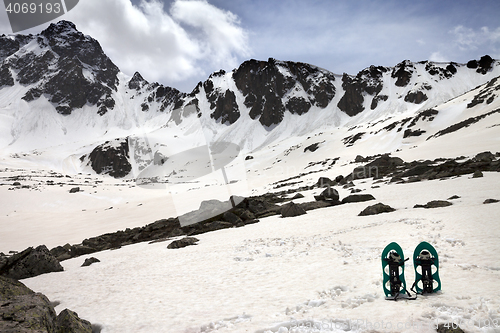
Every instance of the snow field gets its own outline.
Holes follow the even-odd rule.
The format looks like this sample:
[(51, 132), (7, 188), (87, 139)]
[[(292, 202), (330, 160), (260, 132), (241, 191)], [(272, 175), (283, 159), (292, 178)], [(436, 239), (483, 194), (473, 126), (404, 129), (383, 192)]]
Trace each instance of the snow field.
[[(484, 178), (472, 179), (467, 176), (452, 179), (406, 184), (377, 184), (380, 188), (372, 188), (372, 181), (355, 181), (356, 186), (375, 196), (377, 201), (349, 204), (311, 211), (306, 215), (286, 219), (275, 216), (263, 219), (258, 223), (241, 228), (221, 230), (196, 236), (200, 241), (198, 245), (176, 250), (165, 249), (168, 242), (150, 244), (142, 243), (115, 250), (91, 254), (102, 261), (89, 267), (80, 267), (86, 257), (75, 258), (63, 262), (66, 271), (23, 280), (30, 288), (45, 294), (53, 301), (61, 302), (56, 311), (71, 308), (82, 317), (103, 327), (102, 333), (117, 332), (338, 332), (349, 330), (355, 332), (434, 332), (433, 323), (458, 322), (468, 332), (497, 332), (500, 315), (500, 294), (498, 287), (500, 263), (495, 254), (499, 252), (498, 204), (482, 205), (483, 199), (500, 197), (498, 186), (500, 175), (486, 172)], [(420, 296), (416, 301), (384, 301), (380, 256), (382, 250), (389, 242), (397, 241), (410, 259), (419, 242), (425, 240), (434, 245), (440, 257), (440, 274), (443, 287), (440, 295)], [(363, 217), (356, 216), (364, 207), (382, 201), (398, 210), (392, 213)], [(454, 194), (459, 195), (453, 206), (434, 209), (413, 209), (414, 204), (447, 198)], [(407, 263), (405, 273), (408, 286), (413, 283), (414, 273), (411, 260)]]

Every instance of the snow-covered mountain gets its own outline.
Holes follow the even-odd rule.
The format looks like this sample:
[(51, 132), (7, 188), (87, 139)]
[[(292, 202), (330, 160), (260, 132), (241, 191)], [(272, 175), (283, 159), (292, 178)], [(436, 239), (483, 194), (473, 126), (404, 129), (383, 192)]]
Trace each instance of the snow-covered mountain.
[[(391, 148), (397, 149), (416, 136), (430, 131), (419, 128), (420, 123), (436, 119), (431, 125), (437, 130), (446, 130), (464, 110), (455, 112), (445, 119), (436, 113), (439, 106), (484, 84), (491, 96), (484, 98), (486, 92), (477, 91), (478, 96), (468, 109), (479, 117), (491, 111), (487, 106), (494, 105), (498, 84), (494, 79), (500, 75), (500, 62), (487, 56), (466, 64), (404, 61), (393, 67), (371, 66), (354, 75), (337, 75), (312, 65), (271, 59), (267, 61), (248, 60), (231, 72), (221, 71), (210, 75), (206, 81), (199, 83), (189, 95), (157, 83), (149, 83), (137, 72), (131, 77), (121, 72), (105, 54), (96, 40), (79, 32), (71, 22), (62, 21), (33, 36), (0, 36), (0, 157), (8, 164), (23, 162), (69, 172), (96, 172), (118, 177), (136, 177), (159, 156), (168, 157), (187, 149), (213, 142), (230, 142), (239, 146), (244, 154), (254, 153), (264, 147), (291, 137), (307, 137), (312, 134), (337, 129), (340, 136), (348, 129), (353, 131), (341, 138), (349, 145), (357, 144), (385, 132), (394, 133)], [(375, 148), (367, 143), (367, 153)]]

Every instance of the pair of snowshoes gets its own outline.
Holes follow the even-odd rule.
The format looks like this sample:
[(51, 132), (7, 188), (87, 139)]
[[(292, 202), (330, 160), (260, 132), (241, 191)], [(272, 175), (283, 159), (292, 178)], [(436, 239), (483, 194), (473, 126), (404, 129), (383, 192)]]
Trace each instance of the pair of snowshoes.
[(404, 275), (404, 263), (410, 259), (404, 259), (403, 250), (395, 241), (386, 246), (382, 253), (383, 283), (383, 288), (387, 300), (410, 299), (416, 299), (417, 294), (430, 294), (441, 290), (441, 282), (439, 276), (439, 261), (437, 252), (432, 245), (426, 242), (421, 242), (416, 248), (413, 255), (413, 261), (415, 273), (415, 281), (411, 289), (416, 294), (413, 297), (408, 291)]

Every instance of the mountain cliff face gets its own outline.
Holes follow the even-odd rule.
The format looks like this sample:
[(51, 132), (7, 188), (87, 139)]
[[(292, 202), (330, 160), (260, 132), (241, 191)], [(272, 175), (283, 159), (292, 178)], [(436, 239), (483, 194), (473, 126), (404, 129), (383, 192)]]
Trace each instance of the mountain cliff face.
[[(194, 126), (202, 126), (206, 139), (212, 141), (223, 140), (230, 141), (249, 151), (291, 135), (301, 135), (324, 128), (360, 125), (407, 112), (417, 115), (486, 83), (500, 75), (500, 62), (488, 56), (464, 64), (403, 61), (393, 67), (371, 66), (354, 75), (344, 74), (338, 75), (309, 64), (271, 59), (265, 61), (247, 60), (231, 72), (220, 71), (212, 74), (187, 94), (155, 82), (151, 84), (137, 72), (131, 77), (121, 73), (119, 69), (106, 55), (96, 40), (79, 32), (72, 22), (62, 21), (35, 35), (0, 36), (0, 110), (4, 132), (0, 138), (1, 149), (8, 154), (38, 150), (42, 140), (45, 148), (58, 146), (63, 141), (78, 142), (78, 159), (98, 173), (104, 173), (120, 177), (137, 168), (136, 162), (143, 168), (149, 161), (123, 145), (149, 141), (134, 134), (138, 128), (161, 137), (154, 144), (165, 147), (169, 137), (192, 135)], [(470, 102), (472, 106), (494, 100), (486, 91)], [(157, 148), (136, 146), (153, 157)], [(364, 136), (362, 132), (346, 141), (352, 144)], [(408, 131), (406, 137), (418, 135), (418, 131)], [(108, 142), (121, 142), (118, 148)]]
[[(0, 41), (1, 48), (0, 53), (0, 88), (13, 86), (17, 83), (28, 89), (21, 98), (26, 101), (30, 102), (45, 96), (54, 106), (59, 114), (68, 115), (87, 104), (96, 107), (98, 115), (102, 115), (115, 108), (119, 81), (118, 75), (121, 71), (106, 55), (96, 40), (79, 32), (73, 23), (66, 21), (62, 21), (57, 24), (53, 24), (36, 36), (31, 35), (1, 36)], [(156, 84), (148, 87), (151, 92), (149, 98), (161, 99), (172, 91), (174, 95), (181, 94), (177, 90)], [(138, 89), (134, 82), (143, 78), (139, 75), (131, 78), (131, 89)]]
[[(230, 73), (222, 71), (211, 75), (207, 81), (200, 83), (192, 93), (184, 98), (184, 103), (195, 103), (200, 110), (200, 100), (206, 99), (209, 103), (210, 114), (212, 118), (228, 125), (235, 123), (243, 113), (247, 113), (252, 120), (258, 120), (265, 128), (273, 128), (283, 120), (286, 113), (302, 115), (312, 110), (330, 108), (332, 113), (340, 111), (351, 118), (377, 109), (386, 109), (388, 113), (419, 107), (428, 107), (445, 101), (469, 90), (499, 74), (499, 62), (485, 56), (478, 61), (471, 61), (467, 64), (422, 62), (414, 63), (406, 60), (393, 67), (371, 66), (361, 71), (356, 75), (337, 75), (309, 64), (279, 61), (271, 58), (267, 61), (248, 60)], [(242, 100), (237, 102), (236, 95), (240, 95)]]

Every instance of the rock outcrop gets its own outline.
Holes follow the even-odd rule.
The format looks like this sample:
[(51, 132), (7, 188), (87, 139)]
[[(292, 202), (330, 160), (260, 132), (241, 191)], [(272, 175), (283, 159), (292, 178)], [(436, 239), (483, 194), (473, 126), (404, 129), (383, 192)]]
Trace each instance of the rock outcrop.
[(8, 257), (0, 258), (0, 276), (9, 277), (15, 279), (22, 279), (37, 276), (46, 273), (59, 272), (64, 270), (57, 259), (51, 254), (45, 245), (41, 245), (35, 248), (30, 247), (21, 252)]
[(123, 139), (117, 139), (109, 141), (95, 147), (89, 155), (85, 155), (80, 158), (82, 162), (88, 161), (87, 162), (97, 174), (106, 174), (115, 178), (122, 178), (129, 174), (132, 169), (129, 153), (129, 143), (127, 138)]
[(395, 209), (389, 206), (382, 203), (377, 203), (377, 204), (366, 207), (363, 211), (359, 213), (359, 216), (363, 216), (374, 215), (382, 213), (387, 213), (395, 211)]
[(66, 309), (57, 315), (49, 299), (44, 295), (33, 291), (20, 282), (10, 278), (0, 276), (0, 331), (8, 333), (69, 333), (92, 333), (93, 329), (91, 323), (78, 317), (77, 313)]
[(306, 210), (301, 207), (293, 202), (291, 202), (282, 206), (281, 211), (281, 216), (284, 217), (292, 217), (299, 216), (305, 214), (306, 214)]

